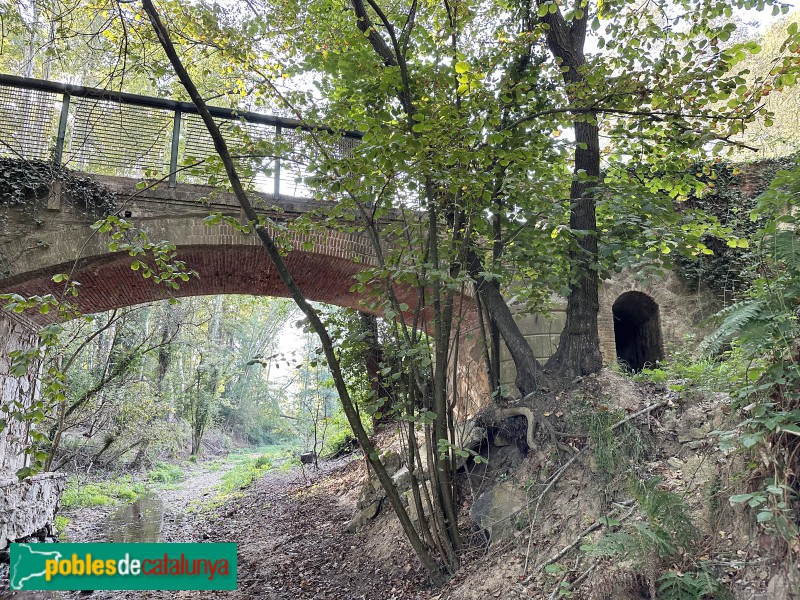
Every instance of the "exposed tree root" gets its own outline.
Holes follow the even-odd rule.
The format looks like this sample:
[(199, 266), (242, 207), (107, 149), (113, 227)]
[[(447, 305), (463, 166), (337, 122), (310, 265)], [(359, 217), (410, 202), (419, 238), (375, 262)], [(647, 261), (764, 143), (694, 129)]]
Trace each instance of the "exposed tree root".
[(530, 408), (524, 407), (513, 407), (507, 408), (498, 409), (497, 414), (497, 421), (503, 421), (511, 417), (520, 416), (525, 417), (527, 421), (526, 440), (528, 447), (532, 449), (535, 447), (534, 436), (536, 424), (537, 421), (533, 412)]

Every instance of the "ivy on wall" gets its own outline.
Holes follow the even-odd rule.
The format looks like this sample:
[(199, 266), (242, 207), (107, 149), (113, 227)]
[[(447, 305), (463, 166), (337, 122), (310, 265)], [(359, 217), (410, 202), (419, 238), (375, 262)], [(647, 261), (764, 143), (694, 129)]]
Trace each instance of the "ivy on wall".
[[(725, 162), (698, 166), (697, 176), (708, 184), (713, 193), (691, 198), (687, 203), (688, 207), (700, 209), (718, 218), (721, 224), (732, 229), (732, 235), (740, 239), (752, 239), (764, 225), (763, 218), (751, 217), (759, 196), (767, 189), (778, 171), (789, 169), (797, 165), (798, 155), (741, 164)], [(725, 305), (732, 303), (746, 290), (757, 276), (757, 271), (760, 261), (756, 255), (756, 245), (738, 244), (708, 235), (702, 241), (714, 254), (701, 255), (695, 259), (679, 256), (677, 262), (678, 272), (693, 289), (703, 286), (713, 291)]]
[(33, 161), (4, 157), (0, 157), (0, 205), (15, 206), (26, 212), (32, 212), (46, 200), (54, 182), (60, 182), (62, 196), (74, 207), (94, 217), (104, 217), (116, 212), (116, 194), (88, 176), (76, 173), (62, 166), (46, 161)]

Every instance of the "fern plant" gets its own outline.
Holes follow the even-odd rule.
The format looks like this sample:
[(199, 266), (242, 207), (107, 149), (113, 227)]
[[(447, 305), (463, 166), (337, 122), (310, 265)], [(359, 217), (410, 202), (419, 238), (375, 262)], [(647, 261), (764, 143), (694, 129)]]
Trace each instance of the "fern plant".
[(693, 522), (683, 499), (676, 494), (660, 489), (661, 478), (656, 477), (646, 481), (635, 478), (630, 479), (630, 489), (646, 519), (617, 532), (608, 533), (595, 544), (583, 548), (595, 554), (609, 556), (616, 555), (626, 559), (637, 560), (651, 555), (663, 560), (671, 560), (676, 558), (682, 553), (692, 552), (697, 540), (701, 538), (700, 532)]
[(649, 572), (663, 570), (666, 566), (681, 563), (682, 570), (666, 570), (659, 576), (653, 575), (651, 582), (658, 591), (658, 597), (667, 600), (695, 600), (724, 599), (730, 597), (726, 589), (701, 562), (694, 563), (691, 558), (696, 555), (703, 537), (701, 532), (693, 522), (684, 498), (660, 488), (661, 478), (655, 478), (645, 481), (633, 477), (630, 482), (631, 491), (645, 517), (644, 521), (630, 525), (619, 531), (606, 534), (594, 544), (582, 546), (583, 551), (600, 556), (611, 556), (630, 562), (632, 568)]
[(694, 573), (682, 573), (670, 570), (659, 578), (657, 587), (658, 597), (663, 600), (724, 600), (733, 599), (732, 594), (720, 582), (705, 571)]
[(720, 312), (718, 329), (704, 341), (703, 350), (714, 353), (726, 342), (734, 340), (752, 366), (747, 375), (747, 383), (735, 395), (734, 407), (740, 410), (742, 419), (733, 430), (718, 433), (723, 447), (737, 447), (756, 454), (769, 463), (767, 470), (774, 476), (761, 482), (761, 489), (731, 497), (731, 503), (744, 503), (755, 511), (757, 521), (768, 531), (784, 539), (793, 548), (800, 533), (798, 522), (797, 473), (800, 472), (800, 333), (800, 215), (800, 167), (778, 174), (768, 189), (759, 199), (751, 218), (765, 222), (756, 237), (760, 260), (758, 271), (762, 276), (755, 280), (742, 301)]
[(702, 354), (709, 355), (717, 354), (722, 348), (747, 327), (752, 327), (762, 315), (766, 302), (761, 299), (754, 298), (740, 301), (725, 308), (717, 313), (716, 317), (721, 321), (717, 329), (703, 340), (699, 349)]

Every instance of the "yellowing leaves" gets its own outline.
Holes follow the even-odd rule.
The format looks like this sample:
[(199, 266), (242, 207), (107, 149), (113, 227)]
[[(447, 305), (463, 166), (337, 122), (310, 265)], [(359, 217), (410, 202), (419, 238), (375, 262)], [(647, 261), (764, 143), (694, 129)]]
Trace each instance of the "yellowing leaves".
[(456, 73), (460, 74), (464, 74), (469, 72), (470, 68), (469, 63), (462, 61), (458, 61), (454, 66)]

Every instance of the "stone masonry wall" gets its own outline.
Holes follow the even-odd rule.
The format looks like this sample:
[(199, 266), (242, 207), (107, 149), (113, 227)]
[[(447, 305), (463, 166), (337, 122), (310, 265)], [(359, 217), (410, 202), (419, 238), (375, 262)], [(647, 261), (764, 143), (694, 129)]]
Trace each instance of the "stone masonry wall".
[(670, 353), (685, 347), (687, 336), (703, 337), (709, 330), (700, 324), (717, 311), (720, 307), (711, 294), (703, 291), (692, 292), (675, 273), (669, 272), (663, 277), (654, 277), (647, 280), (638, 280), (633, 272), (626, 272), (602, 282), (599, 294), (599, 306), (598, 325), (601, 350), (605, 364), (613, 363), (616, 358), (616, 350), (612, 306), (618, 297), (627, 291), (638, 291), (648, 295), (658, 304), (665, 358), (669, 358)]
[[(27, 464), (26, 456), (23, 451), (27, 443), (28, 433), (26, 425), (15, 419), (10, 419), (3, 410), (0, 416), (8, 425), (0, 431), (0, 549), (5, 548), (8, 542), (24, 538), (52, 525), (65, 484), (65, 475), (53, 473), (44, 473), (30, 477), (20, 482), (14, 473)], [(0, 312), (0, 406), (8, 407), (16, 401), (28, 406), (39, 394), (40, 364), (35, 365), (22, 377), (10, 376), (11, 361), (9, 352), (34, 347), (38, 341), (38, 330), (29, 322), (13, 314)]]
[[(669, 271), (664, 277), (653, 277), (647, 280), (638, 280), (633, 272), (625, 272), (602, 282), (599, 292), (599, 304), (598, 325), (601, 351), (605, 365), (616, 361), (616, 348), (612, 307), (617, 298), (625, 292), (638, 291), (647, 294), (658, 304), (665, 358), (672, 352), (683, 347), (687, 336), (693, 335), (700, 338), (708, 331), (700, 324), (720, 308), (711, 294), (703, 291), (691, 292), (675, 273)], [(544, 363), (556, 350), (561, 332), (566, 322), (566, 302), (560, 298), (549, 315), (526, 314), (519, 308), (512, 307), (517, 322), (539, 361)], [(501, 382), (506, 388), (506, 393), (513, 396), (520, 396), (514, 382), (516, 370), (504, 343), (501, 347)]]
[(455, 406), (458, 422), (463, 422), (475, 416), (488, 403), (490, 391), (483, 344), (478, 326), (471, 321), (462, 323), (458, 338), (454, 343), (453, 351), (450, 357), (450, 368), (452, 369), (453, 359), (457, 357), (456, 375), (454, 379), (454, 389), (450, 390), (450, 394), (455, 394)]
[(0, 549), (5, 548), (9, 542), (26, 538), (45, 528), (52, 528), (66, 482), (66, 475), (57, 473), (43, 473), (19, 482), (16, 477), (4, 479), (0, 477)]
[[(14, 400), (28, 406), (39, 393), (38, 382), (39, 368), (38, 364), (21, 377), (14, 377), (10, 375), (11, 360), (8, 352), (34, 347), (38, 341), (37, 331), (31, 324), (17, 316), (7, 313), (0, 313), (0, 406), (9, 407)], [(8, 418), (7, 412), (1, 411), (0, 418), (7, 421), (7, 426), (0, 431), (0, 478), (13, 476), (15, 472), (26, 464), (26, 457), (23, 450), (27, 442), (27, 427), (17, 420)]]
[[(515, 320), (532, 349), (537, 360), (543, 363), (554, 353), (558, 345), (560, 335), (566, 323), (566, 301), (557, 297), (553, 302), (553, 307), (549, 315), (525, 313), (522, 305), (515, 305), (511, 307)], [(501, 385), (505, 386), (504, 393), (512, 396), (519, 396), (519, 392), (514, 384), (516, 373), (515, 366), (505, 344), (501, 342), (500, 365), (500, 377)]]
[[(24, 296), (52, 294), (60, 295), (64, 284), (51, 281), (54, 274), (68, 272), (81, 286), (76, 303), (83, 313), (88, 314), (168, 298), (176, 294), (170, 287), (156, 285), (130, 269), (133, 258), (126, 252), (109, 252), (110, 235), (93, 232), (90, 227), (97, 217), (79, 209), (69, 198), (53, 195), (46, 201), (41, 199), (22, 210), (12, 206), (0, 207), (0, 293), (17, 293)], [(137, 192), (134, 179), (100, 178), (100, 182), (125, 200), (121, 211), (133, 226), (146, 232), (152, 241), (168, 240), (177, 246), (177, 257), (201, 276), (181, 283), (180, 296), (241, 293), (286, 296), (286, 289), (256, 236), (242, 234), (225, 222), (209, 228), (202, 219), (215, 210), (237, 219), (241, 210), (228, 197), (206, 186), (180, 185), (174, 189), (162, 187)], [(374, 263), (371, 246), (365, 235), (321, 226), (298, 231), (280, 232), (279, 240), (283, 248), (292, 250), (285, 259), (294, 277), (309, 299), (356, 308), (364, 295), (350, 291), (356, 274)], [(272, 202), (273, 210), (267, 211), (262, 197), (258, 206), (280, 221), (285, 221), (325, 203), (282, 198)], [(399, 302), (414, 306), (416, 294), (398, 283)]]

